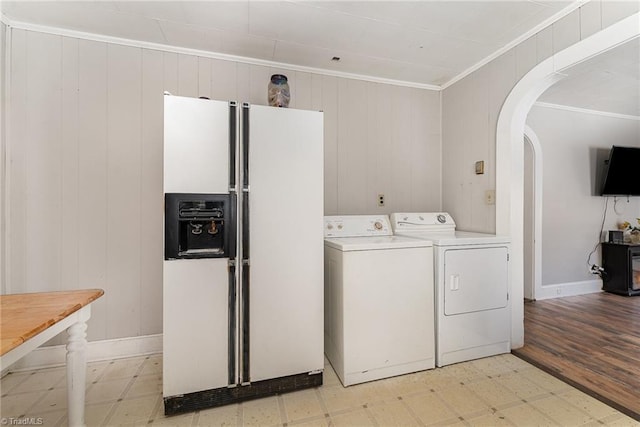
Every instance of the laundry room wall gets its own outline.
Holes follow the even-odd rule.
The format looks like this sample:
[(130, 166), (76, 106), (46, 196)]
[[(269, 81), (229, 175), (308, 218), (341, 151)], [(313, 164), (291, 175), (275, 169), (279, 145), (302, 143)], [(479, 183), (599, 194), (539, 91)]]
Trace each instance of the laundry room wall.
[(4, 192), (6, 181), (5, 175), (6, 153), (6, 110), (5, 106), (6, 70), (6, 56), (4, 53), (4, 49), (6, 42), (7, 27), (4, 23), (0, 22), (0, 46), (2, 46), (0, 57), (0, 152), (0, 294), (6, 294), (6, 284), (3, 275), (6, 270), (5, 263), (6, 259), (5, 255), (6, 251), (5, 247), (6, 241), (4, 237), (6, 234), (6, 226), (5, 213), (6, 209)]
[[(7, 146), (7, 265), (3, 272), (3, 292), (32, 292), (82, 288), (104, 288), (105, 296), (95, 303), (88, 330), (89, 341), (151, 335), (162, 333), (162, 134), (163, 91), (178, 95), (267, 104), (267, 86), (271, 73), (286, 73), (292, 90), (291, 108), (324, 110), (325, 214), (387, 213), (402, 210), (439, 210), (441, 201), (440, 136), (440, 92), (215, 59), (202, 55), (192, 55), (12, 28), (10, 49), (11, 61), (8, 112), (10, 119)], [(377, 207), (377, 194), (385, 194), (386, 206)], [(275, 227), (279, 218), (277, 206), (273, 206)]]
[[(602, 284), (599, 278), (589, 273), (587, 262), (588, 256), (600, 240), (598, 234), (604, 220), (604, 240), (607, 230), (616, 230), (618, 222), (633, 221), (640, 216), (640, 197), (603, 197), (598, 194), (601, 182), (597, 171), (598, 149), (607, 153), (612, 145), (640, 147), (640, 120), (593, 113), (580, 112), (534, 105), (527, 118), (527, 124), (537, 135), (540, 146), (542, 166), (542, 254), (541, 264), (542, 270), (541, 284), (543, 289), (536, 290), (536, 299), (570, 295), (580, 291), (599, 290)], [(601, 265), (600, 247), (592, 256), (590, 263)]]
[[(536, 65), (558, 52), (640, 10), (640, 2), (631, 2), (594, 0), (587, 3), (443, 90), (443, 103), (442, 107), (443, 171), (442, 179), (443, 209), (452, 215), (459, 229), (493, 233), (496, 229), (495, 203), (487, 203), (486, 192), (496, 188), (496, 127), (500, 111), (507, 96), (519, 80)], [(485, 161), (485, 174), (475, 175), (474, 163), (481, 160)]]

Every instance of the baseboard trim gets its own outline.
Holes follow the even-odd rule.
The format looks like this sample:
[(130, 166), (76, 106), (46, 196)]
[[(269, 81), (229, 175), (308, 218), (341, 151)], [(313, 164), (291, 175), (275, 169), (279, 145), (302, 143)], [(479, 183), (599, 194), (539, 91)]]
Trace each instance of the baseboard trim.
[(561, 283), (548, 285), (544, 285), (539, 289), (536, 290), (535, 300), (540, 300), (579, 295), (601, 292), (602, 288), (602, 282), (599, 278), (595, 280), (589, 280), (585, 281)]
[[(87, 362), (117, 359), (145, 355), (154, 354), (162, 352), (162, 334), (152, 335), (105, 340), (88, 342), (87, 349)], [(66, 345), (54, 345), (56, 346), (41, 347), (36, 349), (6, 369), (7, 372), (13, 372), (36, 369), (60, 366), (65, 365), (66, 357)]]

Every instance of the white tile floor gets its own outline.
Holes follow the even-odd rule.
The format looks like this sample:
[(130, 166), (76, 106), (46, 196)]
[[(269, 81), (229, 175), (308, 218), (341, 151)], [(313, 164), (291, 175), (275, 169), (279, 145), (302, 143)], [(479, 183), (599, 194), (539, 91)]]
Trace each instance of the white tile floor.
[[(163, 416), (162, 385), (162, 355), (89, 363), (87, 383), (86, 420), (88, 426), (142, 425), (199, 426), (426, 426), (430, 425), (473, 426), (640, 426), (638, 422), (573, 388), (512, 355), (503, 355), (344, 388), (331, 368), (327, 363), (322, 387), (171, 417)], [(46, 426), (62, 426), (67, 424), (65, 368), (61, 367), (8, 374), (0, 380), (0, 412), (2, 424), (16, 424), (27, 417)]]

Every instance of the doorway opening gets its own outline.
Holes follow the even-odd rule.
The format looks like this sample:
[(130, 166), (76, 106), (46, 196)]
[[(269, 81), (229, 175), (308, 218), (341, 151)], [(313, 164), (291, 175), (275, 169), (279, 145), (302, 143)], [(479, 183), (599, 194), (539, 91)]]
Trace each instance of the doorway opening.
[(577, 43), (543, 61), (526, 74), (514, 87), (505, 102), (498, 118), (496, 137), (496, 190), (499, 195), (496, 199), (496, 233), (510, 235), (512, 240), (512, 251), (510, 277), (512, 301), (517, 302), (512, 304), (512, 349), (524, 346), (524, 257), (523, 252), (524, 220), (524, 176), (523, 172), (524, 160), (524, 148), (525, 120), (533, 104), (542, 93), (556, 82), (563, 78), (562, 70), (640, 36), (640, 13), (636, 13)]
[(541, 263), (542, 257), (542, 194), (543, 182), (542, 178), (543, 170), (542, 166), (543, 162), (541, 144), (536, 134), (529, 126), (525, 126), (524, 141), (524, 176), (523, 199), (524, 204), (523, 227), (523, 275), (524, 299), (532, 301), (536, 299), (541, 286), (542, 267)]

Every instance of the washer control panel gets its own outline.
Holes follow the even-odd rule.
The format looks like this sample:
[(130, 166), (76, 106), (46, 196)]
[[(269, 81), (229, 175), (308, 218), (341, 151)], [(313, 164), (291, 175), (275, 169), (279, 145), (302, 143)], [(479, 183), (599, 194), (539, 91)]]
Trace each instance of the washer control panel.
[(346, 215), (342, 216), (324, 216), (324, 237), (352, 237), (375, 236), (388, 236), (393, 234), (390, 221), (388, 215)]

